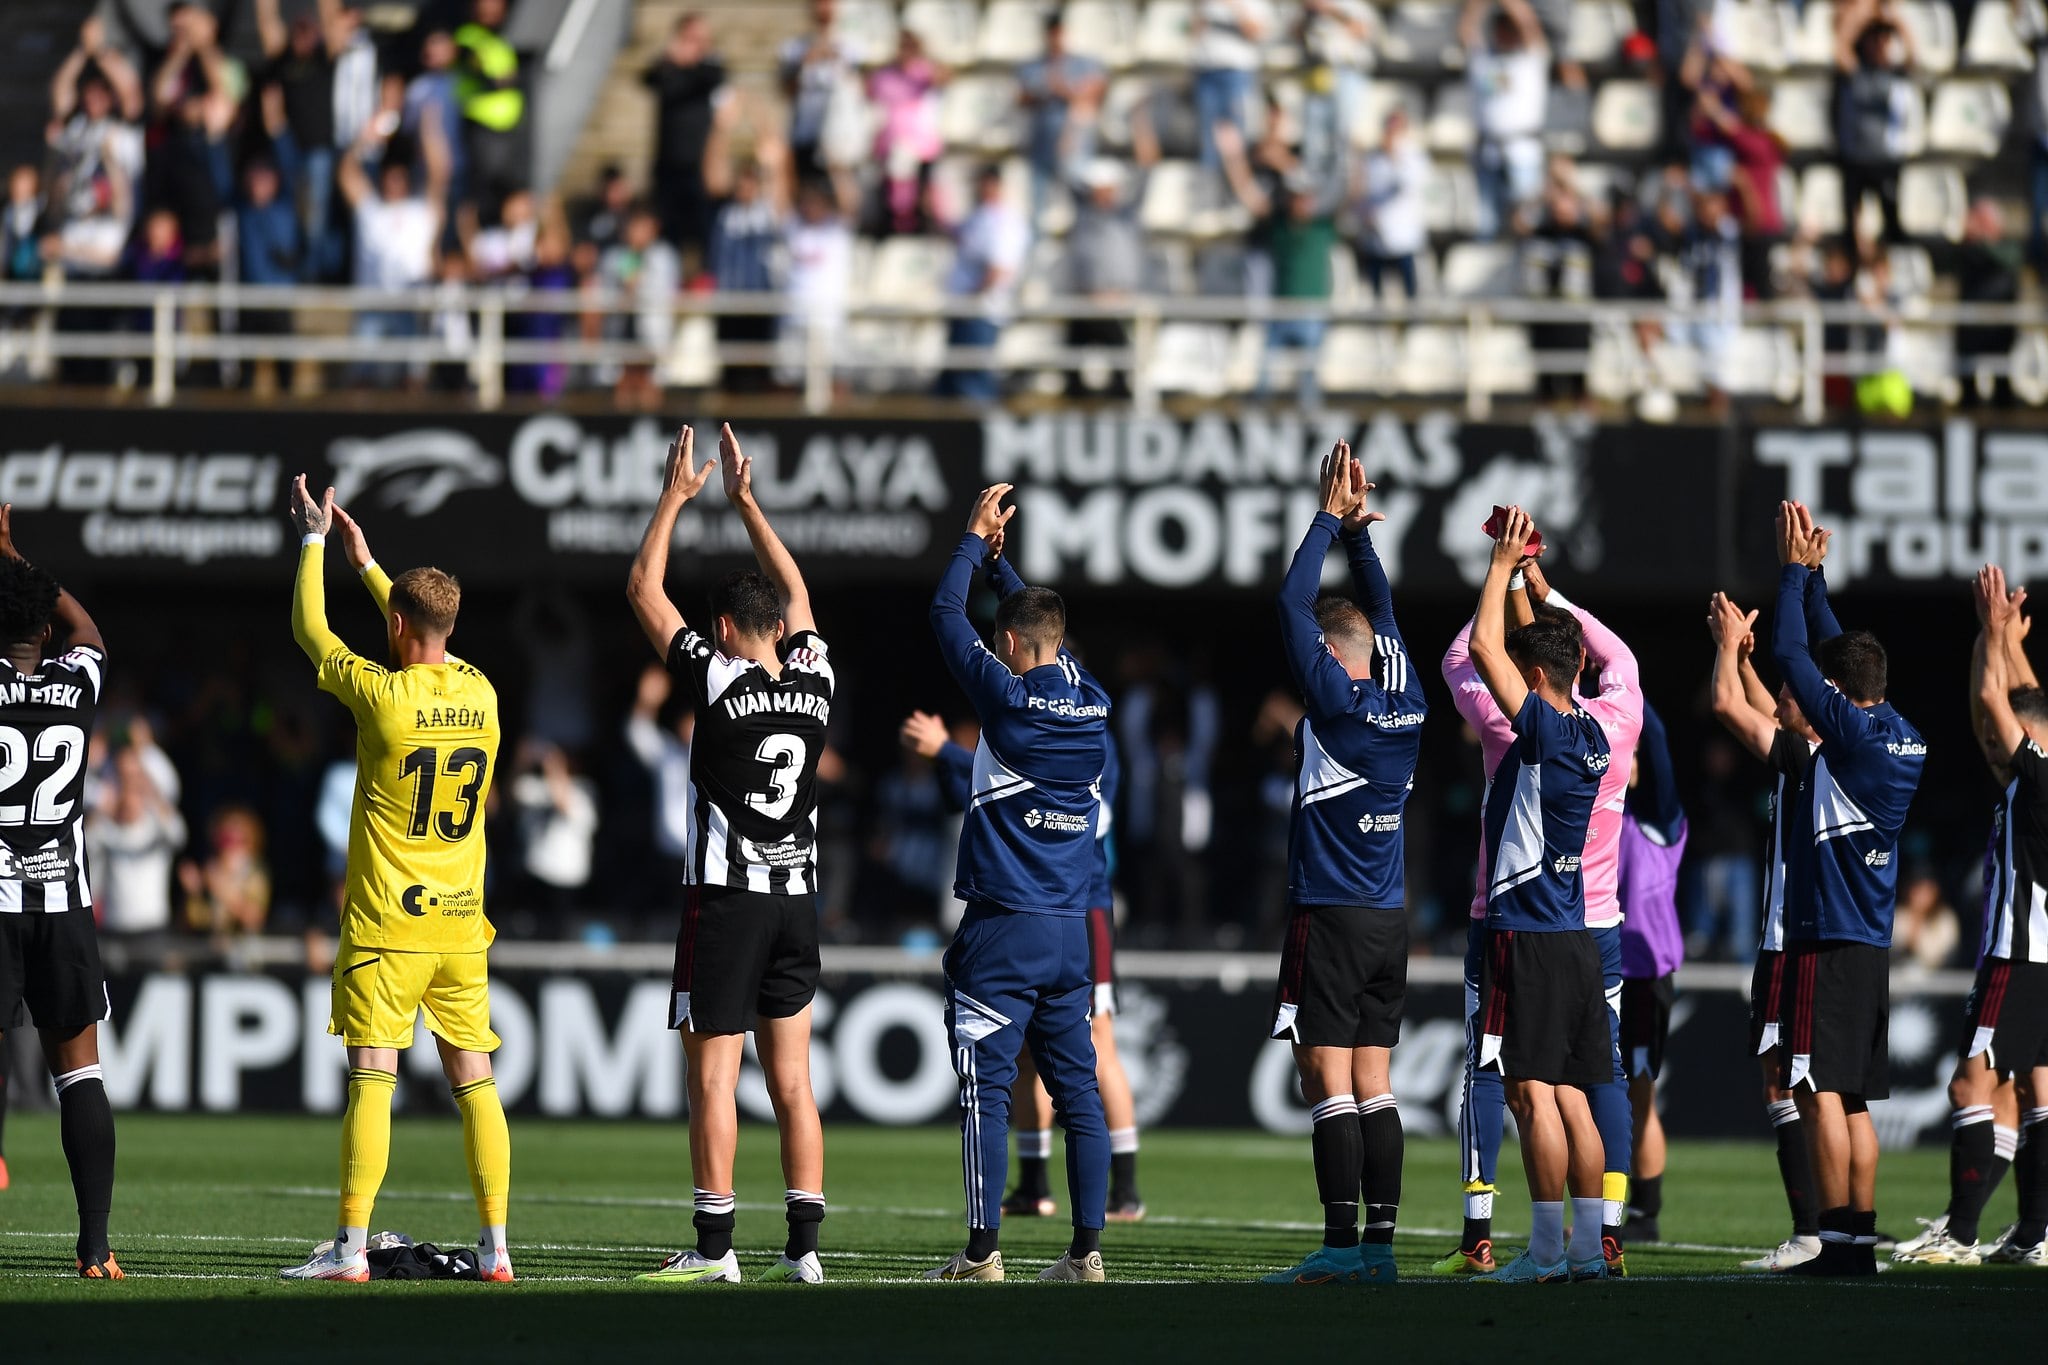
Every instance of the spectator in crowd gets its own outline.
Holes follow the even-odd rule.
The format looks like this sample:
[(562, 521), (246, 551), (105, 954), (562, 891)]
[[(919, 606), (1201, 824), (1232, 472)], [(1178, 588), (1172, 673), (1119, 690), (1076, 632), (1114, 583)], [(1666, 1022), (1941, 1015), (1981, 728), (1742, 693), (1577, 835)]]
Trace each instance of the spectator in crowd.
[(787, 308), (780, 321), (778, 378), (785, 383), (800, 383), (814, 346), (831, 363), (841, 354), (846, 313), (852, 289), (854, 236), (826, 180), (815, 176), (794, 186), (794, 212), (788, 208), (793, 165), (786, 146), (772, 140), (762, 143), (763, 176), (778, 187), (775, 193), (782, 222), (782, 242), (786, 277), (782, 286)]
[[(945, 292), (954, 303), (972, 304), (969, 312), (948, 319), (947, 348), (994, 348), (1011, 309), (1019, 275), (1029, 250), (1031, 233), (1026, 220), (1004, 201), (1001, 168), (990, 164), (979, 171), (975, 184), (976, 206), (955, 231), (955, 259), (945, 281)], [(997, 380), (985, 359), (948, 369), (939, 376), (939, 394), (989, 403), (998, 396)]]
[(41, 253), (41, 231), (46, 208), (42, 194), (40, 173), (34, 165), (20, 164), (9, 173), (6, 206), (0, 210), (0, 277), (12, 283), (39, 280), (43, 269)]
[[(617, 244), (623, 236), (626, 219), (636, 201), (634, 186), (623, 170), (615, 164), (604, 166), (599, 173), (597, 195), (577, 213), (574, 228), (575, 241), (593, 246), (599, 253)], [(706, 175), (710, 175), (714, 160), (706, 159)], [(713, 199), (722, 198), (722, 192), (713, 192)]]
[(664, 241), (699, 262), (707, 255), (714, 207), (707, 185), (706, 153), (717, 105), (729, 97), (725, 64), (715, 50), (709, 20), (694, 10), (679, 17), (660, 56), (643, 73), (642, 82), (656, 100), (656, 149), (651, 183), (660, 207)]
[(1366, 0), (1305, 0), (1300, 21), (1302, 44), (1309, 62), (1304, 94), (1302, 160), (1319, 180), (1342, 176), (1350, 160), (1349, 151), (1367, 89), (1382, 25), (1375, 7)]
[(1907, 880), (1902, 887), (1897, 902), (1891, 955), (1902, 964), (1928, 971), (1940, 970), (1950, 964), (1961, 939), (1960, 920), (1935, 877), (1923, 871)]
[[(558, 220), (541, 224), (533, 240), (532, 263), (524, 275), (528, 289), (539, 294), (571, 294), (577, 289), (578, 277), (570, 262), (571, 239)], [(533, 394), (551, 399), (560, 395), (567, 385), (570, 367), (562, 362), (513, 365), (508, 374), (508, 386), (513, 392)], [(542, 342), (559, 340), (570, 334), (571, 314), (535, 311), (507, 315), (507, 333), (513, 340)]]
[(1526, 0), (1501, 0), (1496, 8), (1486, 0), (1468, 0), (1460, 21), (1478, 138), (1474, 168), (1479, 191), (1477, 237), (1488, 241), (1509, 230), (1516, 212), (1543, 192), (1544, 156), (1540, 135), (1547, 117), (1550, 53), (1542, 28)]
[(47, 132), (51, 161), (50, 203), (53, 210), (65, 214), (91, 213), (92, 183), (110, 166), (119, 170), (131, 185), (139, 182), (143, 169), (143, 142), (139, 124), (144, 106), (142, 86), (137, 71), (122, 52), (108, 43), (102, 21), (93, 16), (82, 25), (78, 44), (53, 75), (51, 89), (52, 117)]
[(690, 766), (696, 714), (686, 707), (677, 708), (665, 726), (662, 715), (673, 699), (671, 678), (663, 665), (648, 665), (640, 675), (624, 732), (629, 750), (654, 780), (653, 844), (661, 869), (658, 879), (664, 886), (679, 886), (686, 878), (693, 805)]
[(479, 282), (492, 283), (526, 276), (532, 269), (540, 228), (538, 205), (532, 191), (521, 188), (508, 193), (502, 202), (497, 223), (476, 233), (471, 241), (468, 255), (474, 278)]
[(2024, 117), (2029, 157), (2029, 195), (2031, 215), (2028, 254), (2037, 271), (2048, 272), (2048, 7), (2039, 0), (2014, 0), (2015, 34), (2030, 51), (2032, 62), (2025, 79)]
[[(359, 288), (386, 291), (420, 290), (433, 280), (436, 245), (442, 234), (446, 154), (433, 133), (422, 139), (421, 149), (428, 168), (426, 194), (414, 192), (411, 167), (389, 156), (380, 161), (375, 189), (361, 162), (370, 151), (383, 151), (379, 130), (388, 138), (392, 125), (375, 123), (343, 158), (339, 173), (341, 190), (355, 217), (355, 283)], [(406, 308), (386, 308), (358, 311), (353, 324), (355, 336), (404, 340), (419, 335), (419, 314)], [(371, 361), (357, 368), (358, 380), (387, 388), (397, 382), (400, 366)]]
[(1017, 71), (1021, 101), (1026, 113), (1025, 153), (1032, 173), (1031, 221), (1037, 224), (1046, 207), (1049, 187), (1064, 177), (1066, 168), (1093, 158), (1097, 114), (1107, 86), (1107, 69), (1097, 60), (1068, 50), (1063, 14), (1055, 8), (1046, 17), (1044, 55), (1020, 66)]
[[(756, 141), (757, 158), (741, 163), (731, 152), (732, 133), (742, 108), (735, 99), (719, 109), (705, 163), (707, 190), (717, 205), (706, 265), (715, 287), (722, 292), (771, 293), (781, 286), (777, 263), (784, 215), (777, 198), (785, 188), (784, 174), (772, 172), (759, 161), (760, 151), (773, 155), (771, 138)], [(720, 345), (766, 346), (776, 338), (777, 320), (768, 314), (721, 314), (716, 323)], [(769, 367), (752, 361), (725, 365), (722, 382), (730, 391), (751, 392), (769, 387)], [(792, 151), (787, 175), (798, 174)]]
[(229, 805), (216, 812), (208, 823), (207, 850), (202, 861), (184, 860), (178, 867), (179, 882), (185, 895), (185, 925), (189, 930), (210, 936), (218, 946), (226, 947), (235, 940), (260, 933), (268, 917), (272, 887), (264, 857), (264, 830), (261, 820), (247, 806)]
[[(946, 841), (948, 818), (951, 812), (931, 761), (906, 742), (899, 750), (897, 764), (876, 781), (872, 796), (873, 823), (866, 857), (882, 883), (876, 897), (896, 922), (922, 926), (931, 923), (942, 900), (950, 899), (954, 846)], [(931, 738), (943, 743), (944, 727), (938, 717), (916, 712), (906, 726), (919, 725), (936, 732)]]
[(785, 41), (779, 55), (779, 71), (782, 89), (791, 106), (787, 135), (800, 177), (828, 174), (832, 168), (825, 152), (828, 123), (843, 86), (854, 80), (862, 57), (838, 32), (836, 0), (811, 0), (811, 32)]
[(661, 396), (654, 373), (667, 351), (674, 329), (673, 306), (681, 285), (681, 263), (676, 250), (660, 238), (660, 218), (651, 206), (641, 202), (628, 214), (623, 240), (603, 254), (598, 271), (610, 298), (633, 305), (633, 313), (609, 320), (647, 352), (648, 359), (623, 366), (614, 389), (614, 399), (621, 407), (650, 409), (658, 405)]
[(1702, 191), (1694, 195), (1692, 220), (1679, 249), (1678, 266), (1670, 278), (1670, 298), (1688, 319), (1679, 327), (1700, 357), (1702, 373), (1715, 406), (1725, 404), (1729, 382), (1727, 367), (1739, 322), (1742, 293), (1740, 229), (1729, 209), (1727, 195), (1717, 191)]
[(471, 139), (464, 125), (457, 70), (458, 51), (452, 36), (443, 29), (427, 32), (420, 49), (421, 68), (405, 88), (401, 130), (417, 147), (431, 140), (447, 152), (440, 199), (442, 214), (442, 249), (450, 251), (458, 250), (464, 233), (475, 228), (471, 194), (473, 190), (467, 145)]
[(1747, 68), (1721, 45), (1709, 16), (1705, 15), (1693, 34), (1679, 72), (1679, 82), (1694, 98), (1686, 120), (1691, 150), (1690, 173), (1695, 184), (1705, 189), (1726, 190), (1730, 184), (1737, 156), (1725, 132), (1728, 121), (1711, 116), (1710, 107), (1726, 115), (1737, 107), (1744, 96), (1757, 87)]
[(872, 158), (881, 169), (882, 179), (874, 221), (876, 237), (926, 232), (931, 171), (944, 146), (939, 127), (939, 91), (948, 74), (925, 54), (921, 38), (910, 28), (900, 30), (896, 58), (869, 75), (866, 94), (877, 119)]
[[(1294, 303), (1327, 305), (1332, 293), (1331, 252), (1336, 243), (1335, 211), (1343, 189), (1342, 183), (1319, 183), (1303, 168), (1287, 175), (1277, 193), (1266, 190), (1253, 175), (1236, 130), (1225, 123), (1214, 131), (1229, 183), (1244, 208), (1263, 223), (1263, 234), (1272, 269), (1272, 297)], [(1319, 406), (1317, 359), (1327, 320), (1321, 307), (1309, 316), (1272, 318), (1268, 323), (1258, 389), (1261, 399), (1269, 393), (1272, 363), (1276, 353), (1284, 353), (1295, 374), (1297, 398), (1304, 410)]]
[(102, 789), (86, 820), (85, 835), (91, 863), (95, 909), (102, 933), (120, 937), (162, 934), (172, 926), (172, 864), (187, 840), (186, 826), (169, 795), (158, 788), (139, 749), (125, 743), (115, 751), (111, 764), (114, 778)]
[(597, 806), (590, 781), (574, 774), (567, 756), (557, 745), (530, 742), (522, 754), (511, 794), (521, 840), (523, 869), (534, 886), (536, 905), (557, 915), (573, 910), (591, 878), (593, 844), (598, 822)]
[(1702, 89), (1697, 106), (1699, 118), (1710, 127), (1732, 158), (1726, 183), (1740, 226), (1743, 282), (1752, 296), (1767, 301), (1776, 296), (1771, 267), (1771, 250), (1785, 239), (1786, 227), (1779, 192), (1779, 176), (1786, 160), (1784, 142), (1768, 125), (1770, 94), (1754, 86), (1739, 93), (1735, 108), (1726, 103), (1718, 90)]
[(1758, 949), (1760, 879), (1757, 866), (1759, 822), (1758, 795), (1750, 781), (1746, 758), (1721, 733), (1708, 733), (1702, 755), (1697, 795), (1687, 803), (1690, 830), (1687, 855), (1683, 868), (1688, 959), (1750, 962)]
[(1248, 135), (1252, 101), (1261, 64), (1261, 47), (1273, 31), (1276, 16), (1268, 0), (1199, 0), (1193, 11), (1194, 98), (1201, 140), (1200, 155), (1202, 167), (1215, 173), (1223, 168), (1213, 130), (1220, 123), (1229, 125), (1243, 137)]
[[(290, 128), (284, 91), (275, 84), (264, 87), (261, 97), (265, 126), (271, 140), (269, 154), (251, 157), (244, 167), (240, 191), (233, 199), (238, 277), (242, 283), (262, 287), (285, 287), (299, 281), (304, 252), (295, 200), (303, 172), (295, 135)], [(246, 335), (277, 336), (290, 334), (293, 319), (289, 309), (243, 308), (239, 315), (240, 330)], [(274, 364), (266, 358), (251, 366), (252, 385), (263, 393), (275, 388)], [(217, 169), (227, 170), (224, 156)]]
[[(1958, 303), (2009, 306), (2019, 302), (2021, 265), (2017, 245), (2005, 242), (2002, 211), (1995, 200), (1984, 196), (1973, 203), (1966, 219), (1964, 239), (1949, 266), (1957, 281)], [(2017, 331), (2011, 324), (1960, 325), (1956, 332), (1956, 353), (1963, 384), (1964, 403), (1973, 405), (1984, 400), (2003, 407), (2012, 398), (2009, 377), (1976, 374), (1979, 362), (2004, 360), (2013, 348)]]
[[(1560, 157), (1550, 165), (1540, 212), (1526, 234), (1517, 241), (1518, 269), (1523, 295), (1531, 298), (1583, 304), (1593, 299), (1596, 245), (1572, 164)], [(1530, 346), (1539, 353), (1585, 352), (1590, 346), (1591, 327), (1582, 322), (1548, 321), (1531, 326)], [(1582, 401), (1587, 393), (1583, 366), (1538, 374), (1538, 393), (1553, 401)]]
[(525, 96), (521, 87), (519, 55), (502, 35), (507, 11), (507, 0), (473, 0), (471, 19), (456, 30), (452, 40), (459, 53), (456, 90), (463, 121), (464, 165), (469, 168), (479, 209), (485, 217), (494, 217), (502, 197), (530, 179), (521, 165)]
[[(1139, 218), (1148, 173), (1157, 159), (1157, 146), (1145, 119), (1133, 118), (1134, 166), (1098, 156), (1070, 164), (1069, 179), (1075, 201), (1075, 217), (1066, 239), (1066, 292), (1095, 306), (1120, 309), (1144, 289), (1147, 250), (1145, 233)], [(1065, 345), (1070, 349), (1101, 347), (1121, 350), (1129, 346), (1128, 326), (1122, 316), (1074, 317), (1065, 324)], [(1065, 390), (1069, 397), (1084, 397), (1090, 390), (1083, 367), (1069, 370)], [(1113, 369), (1106, 390), (1110, 397), (1127, 398), (1131, 393), (1126, 370)], [(1081, 146), (1093, 139), (1076, 139)]]
[(1427, 245), (1425, 195), (1432, 172), (1431, 161), (1415, 137), (1406, 111), (1396, 106), (1385, 118), (1380, 146), (1363, 161), (1356, 205), (1359, 239), (1356, 252), (1363, 277), (1377, 298), (1385, 301), (1384, 277), (1390, 271), (1400, 277), (1406, 300), (1413, 302), (1418, 292), (1416, 257)]
[(257, 0), (255, 13), (259, 37), (268, 66), (264, 79), (281, 91), (286, 123), (297, 152), (300, 174), (286, 198), (298, 210), (298, 236), (304, 247), (297, 255), (298, 278), (310, 284), (337, 272), (340, 261), (331, 258), (328, 245), (338, 149), (346, 144), (337, 138), (337, 106), (344, 93), (336, 84), (336, 66), (356, 35), (356, 12), (335, 0), (319, 0), (317, 13), (301, 11), (287, 27), (281, 16), (280, 0)]
[(1845, 16), (1837, 30), (1835, 59), (1837, 67), (1836, 137), (1842, 184), (1842, 213), (1845, 229), (1854, 233), (1864, 195), (1876, 194), (1882, 214), (1884, 242), (1900, 241), (1906, 238), (1899, 220), (1898, 185), (1918, 98), (1910, 76), (1916, 60), (1910, 29), (1892, 20), (1882, 5), (1863, 6), (1858, 24), (1856, 16)]
[[(1297, 141), (1292, 123), (1276, 96), (1269, 91), (1265, 98), (1265, 117), (1258, 139), (1245, 151), (1242, 137), (1231, 124), (1212, 129), (1221, 156), (1225, 183), (1236, 202), (1245, 207), (1247, 197), (1238, 191), (1241, 183), (1248, 183), (1257, 192), (1250, 197), (1255, 203), (1280, 203), (1285, 197), (1288, 179), (1308, 177), (1296, 150)], [(1274, 293), (1274, 261), (1271, 238), (1274, 215), (1251, 211), (1251, 221), (1243, 239), (1242, 278), (1235, 283), (1246, 297), (1260, 300)]]

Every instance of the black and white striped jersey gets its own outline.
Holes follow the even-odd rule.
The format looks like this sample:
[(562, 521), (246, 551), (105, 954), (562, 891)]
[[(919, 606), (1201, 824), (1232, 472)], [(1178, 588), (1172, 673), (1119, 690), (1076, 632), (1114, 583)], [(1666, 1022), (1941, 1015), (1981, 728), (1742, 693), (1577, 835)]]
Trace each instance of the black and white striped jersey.
[(9, 662), (0, 659), (0, 913), (89, 912), (92, 904), (83, 834), (86, 812), (85, 773), (105, 660), (99, 648), (79, 644), (56, 658), (43, 660), (34, 674), (24, 675)]
[(1993, 862), (1986, 891), (1981, 952), (1982, 957), (2048, 964), (2048, 751), (2031, 739), (2023, 739), (2009, 763), (2014, 775), (1999, 804), (1993, 831)]
[(1760, 943), (1760, 951), (1781, 952), (1785, 950), (1785, 917), (1787, 886), (1788, 816), (1796, 823), (1807, 803), (1817, 746), (1791, 731), (1780, 729), (1776, 734), (1768, 762), (1776, 777), (1771, 803), (1771, 823), (1769, 845), (1766, 853)]
[(798, 632), (784, 641), (781, 677), (774, 677), (757, 662), (720, 655), (711, 641), (686, 627), (673, 640), (666, 665), (698, 711), (690, 765), (695, 796), (687, 855), (688, 883), (774, 894), (804, 894), (816, 891), (817, 768), (825, 744), (835, 680), (826, 645), (814, 632)]

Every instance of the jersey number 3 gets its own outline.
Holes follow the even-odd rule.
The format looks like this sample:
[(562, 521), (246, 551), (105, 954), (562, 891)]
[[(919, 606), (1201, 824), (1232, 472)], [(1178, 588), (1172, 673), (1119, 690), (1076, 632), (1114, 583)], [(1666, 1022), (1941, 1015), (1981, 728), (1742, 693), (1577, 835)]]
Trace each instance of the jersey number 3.
[[(409, 751), (401, 763), (400, 774), (415, 781), (409, 831), (411, 838), (425, 839), (431, 826), (445, 842), (459, 842), (469, 835), (479, 812), (478, 794), (488, 772), (488, 756), (482, 748), (464, 747), (449, 752), (443, 769), (438, 749), (423, 746)], [(438, 777), (442, 772), (461, 781), (454, 792), (460, 811), (442, 811), (435, 815), (433, 809)]]
[(771, 767), (769, 791), (746, 794), (747, 804), (769, 819), (780, 819), (787, 816), (796, 798), (807, 755), (805, 742), (795, 735), (781, 733), (768, 736), (758, 746), (755, 757), (758, 761)]

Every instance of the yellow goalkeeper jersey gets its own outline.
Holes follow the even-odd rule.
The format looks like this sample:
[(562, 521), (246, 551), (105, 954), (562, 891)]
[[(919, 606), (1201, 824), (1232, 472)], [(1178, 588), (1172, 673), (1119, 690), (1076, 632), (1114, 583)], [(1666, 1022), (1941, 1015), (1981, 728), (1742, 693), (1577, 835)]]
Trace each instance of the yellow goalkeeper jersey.
[[(358, 725), (357, 770), (341, 931), (352, 947), (439, 953), (480, 952), (495, 936), (484, 910), (485, 853), (484, 808), (494, 773), (500, 737), (497, 696), (480, 670), (451, 656), (442, 664), (389, 669), (351, 652), (327, 625), (324, 606), (323, 544), (315, 539), (302, 549), (293, 608), (294, 634), (318, 669), (318, 686), (347, 705)], [(388, 612), (389, 578), (373, 563), (363, 577), (381, 612)]]

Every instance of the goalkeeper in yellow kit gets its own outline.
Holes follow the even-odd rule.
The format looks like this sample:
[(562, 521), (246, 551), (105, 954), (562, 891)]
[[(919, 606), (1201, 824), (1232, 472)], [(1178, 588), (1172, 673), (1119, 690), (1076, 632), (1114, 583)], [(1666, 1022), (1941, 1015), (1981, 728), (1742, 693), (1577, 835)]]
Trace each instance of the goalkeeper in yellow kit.
[[(302, 540), (292, 615), (294, 635), (318, 669), (318, 686), (346, 705), (358, 724), (357, 775), (329, 1027), (348, 1047), (348, 1096), (343, 1126), (339, 1230), (303, 1264), (280, 1272), (288, 1279), (367, 1280), (366, 1244), (371, 1210), (387, 1166), (398, 1053), (413, 1043), (415, 1015), (423, 1008), (462, 1116), (465, 1147), (482, 1228), (476, 1251), (484, 1280), (513, 1280), (505, 1233), (510, 1170), (510, 1141), (489, 1058), (500, 1042), (490, 1027), (486, 951), (495, 934), (482, 907), (485, 854), (483, 815), (500, 739), (496, 692), (480, 671), (445, 652), (461, 597), (456, 579), (435, 568), (414, 568), (390, 579), (371, 557), (362, 530), (335, 502), (332, 488), (316, 501), (301, 475), (292, 489), (290, 517)], [(331, 524), (341, 533), (347, 557), (386, 618), (389, 668), (351, 652), (326, 624), (323, 545)]]

